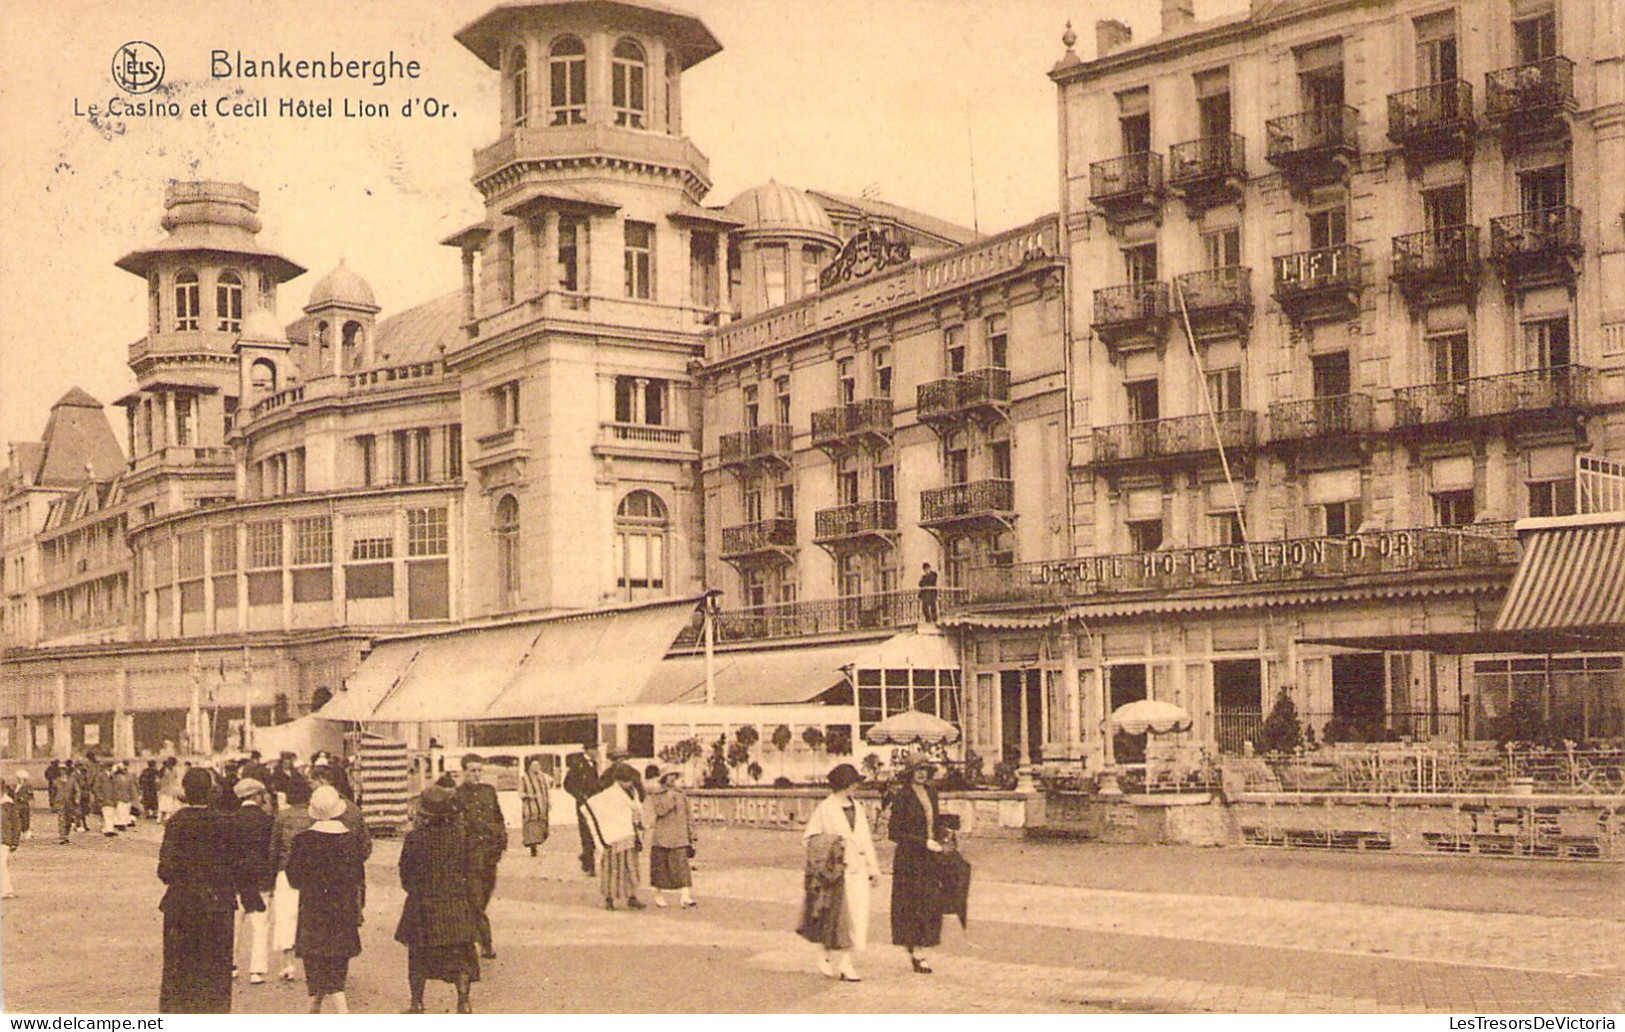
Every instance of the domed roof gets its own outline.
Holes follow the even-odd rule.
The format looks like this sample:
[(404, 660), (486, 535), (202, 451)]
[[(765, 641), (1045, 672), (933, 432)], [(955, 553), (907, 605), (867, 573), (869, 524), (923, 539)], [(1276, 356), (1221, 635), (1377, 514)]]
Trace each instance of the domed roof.
[(770, 180), (767, 184), (748, 189), (736, 196), (724, 209), (725, 215), (742, 223), (742, 231), (749, 233), (787, 232), (817, 235), (837, 239), (833, 225), (826, 211), (807, 194), (800, 190)]
[(319, 281), (312, 289), (306, 308), (307, 312), (319, 307), (334, 304), (378, 310), (374, 294), (366, 280), (347, 267), (342, 257), (339, 265)]
[(273, 313), (265, 307), (259, 307), (249, 314), (242, 324), (239, 339), (251, 341), (278, 342), (285, 340), (284, 330)]

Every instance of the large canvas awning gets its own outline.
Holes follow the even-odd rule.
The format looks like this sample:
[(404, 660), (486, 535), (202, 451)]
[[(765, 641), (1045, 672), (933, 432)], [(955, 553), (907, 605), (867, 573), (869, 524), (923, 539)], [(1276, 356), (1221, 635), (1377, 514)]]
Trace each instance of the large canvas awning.
[(1625, 521), (1617, 519), (1606, 522), (1533, 530), (1525, 536), (1523, 557), (1496, 622), (1496, 631), (1525, 631), (1555, 629), (1625, 629)]
[(510, 621), (381, 641), (348, 680), (346, 689), (319, 712), (323, 718), (348, 721), (403, 723), (479, 720), (592, 713), (600, 706), (635, 701), (680, 631), (690, 623), (699, 598), (689, 598), (533, 619)]
[[(852, 644), (768, 650), (755, 650), (717, 653), (714, 660), (715, 701), (719, 705), (777, 705), (809, 702), (848, 680), (844, 668), (851, 664), (857, 651)], [(704, 703), (706, 687), (705, 657), (685, 656), (666, 659), (654, 668), (637, 701), (644, 704)]]

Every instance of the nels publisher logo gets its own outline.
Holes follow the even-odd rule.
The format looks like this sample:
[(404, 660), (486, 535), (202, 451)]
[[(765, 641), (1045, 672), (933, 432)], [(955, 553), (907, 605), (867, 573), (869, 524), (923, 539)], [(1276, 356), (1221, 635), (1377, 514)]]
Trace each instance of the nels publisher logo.
[(143, 94), (156, 89), (163, 81), (166, 66), (161, 52), (153, 45), (144, 41), (131, 41), (119, 47), (112, 60), (112, 76), (115, 83), (126, 92), (132, 94)]

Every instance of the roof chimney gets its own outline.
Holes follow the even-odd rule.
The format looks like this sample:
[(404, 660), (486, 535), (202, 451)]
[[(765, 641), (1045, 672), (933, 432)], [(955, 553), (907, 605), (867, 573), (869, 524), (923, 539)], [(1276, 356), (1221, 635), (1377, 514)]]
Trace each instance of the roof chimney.
[(1194, 24), (1194, 0), (1161, 0), (1161, 25), (1163, 34), (1179, 33)]
[(1128, 46), (1132, 40), (1132, 29), (1126, 24), (1118, 20), (1104, 19), (1095, 22), (1096, 40), (1096, 57), (1101, 58)]

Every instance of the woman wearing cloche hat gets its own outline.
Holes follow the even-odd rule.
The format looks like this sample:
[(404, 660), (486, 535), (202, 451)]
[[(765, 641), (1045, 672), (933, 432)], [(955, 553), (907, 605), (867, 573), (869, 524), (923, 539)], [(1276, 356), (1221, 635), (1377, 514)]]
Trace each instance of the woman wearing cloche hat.
[(940, 944), (942, 911), (936, 884), (936, 862), (932, 854), (942, 852), (942, 847), (935, 837), (939, 807), (937, 791), (927, 783), (933, 759), (917, 749), (903, 754), (897, 761), (898, 772), (887, 801), (890, 811), (887, 836), (896, 844), (893, 862), (890, 924), (894, 943), (907, 949), (914, 972), (928, 975), (933, 970), (925, 950)]
[(288, 883), (299, 892), (298, 917), (295, 951), (304, 962), (307, 990), (311, 998), (310, 1013), (320, 1013), (324, 1000), (331, 995), (336, 1013), (348, 1013), (345, 992), (349, 961), (362, 952), (359, 932), (364, 871), (364, 856), (360, 838), (339, 819), (347, 805), (335, 787), (324, 784), (312, 794), (308, 809), (314, 824), (294, 838), (286, 872)]
[(867, 946), (871, 888), (879, 881), (879, 868), (867, 813), (851, 792), (864, 778), (853, 765), (844, 762), (831, 770), (827, 778), (831, 793), (817, 805), (803, 834), (808, 844), (806, 889), (800, 935), (825, 947), (819, 968), (826, 977), (838, 977), (843, 981), (862, 981), (852, 959)]
[(399, 865), (401, 884), (408, 894), (394, 938), (408, 947), (408, 974), (411, 998), (407, 1013), (423, 1013), (426, 981), (448, 981), (456, 988), (458, 1013), (471, 1013), (470, 984), (480, 979), (477, 914), (470, 899), (477, 874), (454, 790), (432, 785), (424, 790), (419, 800), (416, 826), (404, 838)]

